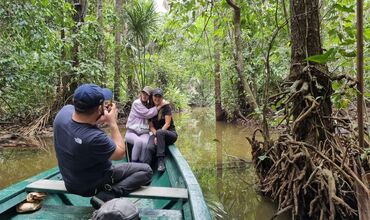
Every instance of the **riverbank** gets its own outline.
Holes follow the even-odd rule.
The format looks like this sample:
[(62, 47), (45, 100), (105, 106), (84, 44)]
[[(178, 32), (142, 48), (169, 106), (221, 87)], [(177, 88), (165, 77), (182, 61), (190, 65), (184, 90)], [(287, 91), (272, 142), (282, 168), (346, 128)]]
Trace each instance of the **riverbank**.
[[(8, 123), (4, 124), (0, 124), (0, 148), (15, 147), (37, 147), (37, 142), (35, 139), (42, 137), (43, 138), (53, 137), (53, 129), (52, 125), (49, 125), (40, 129), (36, 131), (31, 135), (26, 135), (28, 129), (27, 125), (21, 124), (17, 124)], [(127, 116), (118, 119), (118, 127), (124, 127), (127, 121)]]

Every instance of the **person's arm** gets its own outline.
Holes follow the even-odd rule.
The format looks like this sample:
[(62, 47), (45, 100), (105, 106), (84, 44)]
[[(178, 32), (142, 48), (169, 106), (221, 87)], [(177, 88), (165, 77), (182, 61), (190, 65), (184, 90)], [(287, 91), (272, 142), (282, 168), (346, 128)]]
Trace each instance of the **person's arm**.
[(167, 130), (169, 128), (172, 117), (171, 115), (165, 115), (165, 123), (162, 128), (162, 130)]
[(153, 117), (158, 114), (158, 110), (161, 109), (155, 106), (149, 109), (141, 103), (137, 102), (134, 102), (132, 108), (137, 114), (138, 116), (142, 118), (149, 119)]
[(151, 132), (152, 132), (155, 137), (156, 135), (156, 130), (152, 121), (149, 121), (149, 128)]
[(151, 121), (149, 121), (149, 128), (152, 133), (154, 137), (154, 145), (157, 145), (156, 129), (154, 126), (153, 122)]
[(108, 125), (111, 130), (111, 137), (116, 146), (116, 148), (110, 158), (112, 160), (118, 160), (122, 159), (125, 155), (126, 151), (123, 139), (118, 126), (117, 124), (117, 120), (118, 112), (115, 103), (112, 103), (112, 106), (110, 111), (104, 110), (104, 116), (102, 116), (102, 120)]
[(172, 117), (171, 107), (168, 105), (169, 106), (165, 106), (163, 110), (163, 113), (165, 117), (165, 123), (162, 128), (162, 130), (167, 130), (170, 126), (171, 121)]

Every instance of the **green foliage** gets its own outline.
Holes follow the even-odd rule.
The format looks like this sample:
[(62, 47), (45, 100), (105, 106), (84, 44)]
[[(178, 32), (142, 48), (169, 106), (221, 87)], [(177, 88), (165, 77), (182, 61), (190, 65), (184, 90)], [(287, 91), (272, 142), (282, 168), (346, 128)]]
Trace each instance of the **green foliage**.
[(306, 60), (315, 62), (321, 64), (326, 64), (327, 62), (335, 60), (335, 56), (337, 51), (333, 48), (331, 48), (331, 49), (320, 55), (314, 55), (306, 58)]
[[(221, 55), (221, 86), (222, 104), (230, 121), (238, 115), (239, 110), (237, 87), (238, 77), (236, 73), (234, 57), (233, 12), (231, 7), (224, 1), (211, 2), (203, 0), (178, 1), (172, 2), (169, 13), (158, 14), (152, 1), (136, 1), (124, 3), (123, 14), (117, 13), (114, 2), (103, 0), (103, 28), (96, 21), (96, 2), (89, 3), (85, 22), (77, 25), (73, 19), (74, 9), (72, 5), (64, 0), (47, 1), (27, 0), (0, 1), (1, 30), (0, 35), (0, 101), (5, 104), (0, 105), (1, 119), (22, 119), (39, 117), (56, 99), (63, 80), (69, 77), (68, 84), (88, 82), (102, 84), (102, 78), (106, 81), (108, 87), (113, 88), (115, 37), (115, 24), (120, 23), (124, 34), (124, 39), (120, 47), (125, 50), (122, 54), (122, 69), (121, 100), (127, 100), (127, 89), (130, 85), (135, 91), (147, 84), (163, 88), (177, 109), (182, 109), (188, 104), (200, 106), (214, 106), (214, 44), (218, 41)], [(285, 15), (281, 1), (261, 1), (254, 0), (237, 2), (241, 9), (241, 17), (245, 76), (260, 106), (265, 101), (262, 97), (266, 80), (266, 64), (268, 56), (270, 68), (269, 96), (280, 90), (281, 81), (288, 76), (290, 65), (289, 27), (285, 24), (289, 14)], [(330, 74), (355, 74), (356, 39), (355, 18), (355, 2), (350, 0), (330, 1), (321, 6), (321, 32), (323, 39), (324, 54), (312, 56), (306, 60), (328, 65)], [(355, 95), (354, 89), (349, 89), (345, 82), (333, 83), (334, 92), (332, 100), (337, 108), (345, 108)], [(369, 15), (365, 13), (365, 86), (370, 85), (370, 58), (369, 50), (370, 30)], [(72, 49), (76, 41), (79, 45), (78, 59), (79, 65), (73, 66)], [(104, 60), (98, 60), (98, 46), (102, 40), (104, 48)], [(272, 37), (279, 26), (279, 30), (273, 42)], [(369, 10), (369, 2), (365, 2), (365, 11)], [(61, 30), (66, 36), (61, 40)], [(214, 31), (215, 24), (220, 27)]]
[(165, 96), (164, 94), (165, 99), (169, 101), (171, 105), (172, 106), (176, 109), (173, 110), (177, 110), (179, 111), (183, 110), (187, 108), (188, 100), (188, 99), (185, 94), (178, 89), (175, 85), (171, 84), (165, 88)]
[(62, 21), (67, 28), (71, 24), (69, 18), (64, 21), (60, 19), (59, 15), (72, 13), (71, 7), (67, 6), (63, 0), (50, 2), (31, 1), (7, 2), (0, 2), (0, 15), (2, 18), (0, 25), (2, 30), (0, 34), (0, 95), (2, 100), (7, 104), (0, 107), (5, 113), (2, 117), (16, 117), (20, 118), (33, 117), (38, 115), (43, 107), (53, 98), (54, 88), (58, 78), (58, 73), (67, 70), (71, 67), (68, 63), (60, 61), (61, 47), (62, 43), (59, 33), (55, 31), (62, 27)]
[(128, 28), (130, 32), (128, 33), (133, 35), (127, 38), (134, 39), (139, 38), (139, 42), (141, 45), (145, 45), (148, 43), (151, 33), (154, 32), (157, 26), (156, 24), (158, 20), (158, 15), (155, 10), (153, 1), (139, 1), (135, 0), (131, 5), (127, 4), (125, 8), (125, 17), (124, 17), (127, 22)]
[(331, 99), (334, 105), (337, 109), (348, 109), (349, 105), (353, 99), (356, 95), (356, 89), (353, 88), (348, 86), (348, 84), (342, 80), (343, 81), (334, 81), (332, 84), (332, 89), (334, 90), (334, 94), (333, 92)]
[(142, 1), (137, 1), (137, 0), (129, 4), (125, 7), (125, 14), (124, 19), (127, 25), (128, 30), (126, 38), (128, 47), (131, 49), (131, 53), (136, 57), (134, 62), (138, 64), (139, 68), (135, 70), (137, 79), (139, 83), (138, 87), (143, 87), (147, 84), (146, 77), (147, 79), (146, 68), (146, 54), (148, 50), (150, 37), (157, 27), (158, 19), (158, 14), (155, 10), (153, 2), (148, 0)]

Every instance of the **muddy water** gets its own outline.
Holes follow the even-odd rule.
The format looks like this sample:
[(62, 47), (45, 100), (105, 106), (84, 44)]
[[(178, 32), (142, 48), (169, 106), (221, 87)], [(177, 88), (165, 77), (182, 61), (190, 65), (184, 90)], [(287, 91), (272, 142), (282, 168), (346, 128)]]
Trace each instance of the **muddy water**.
[[(178, 147), (190, 165), (200, 184), (208, 204), (213, 215), (217, 219), (227, 219), (264, 220), (270, 219), (276, 211), (276, 207), (270, 202), (261, 197), (256, 191), (256, 183), (257, 181), (251, 160), (251, 147), (245, 137), (253, 134), (255, 128), (249, 128), (239, 127), (235, 125), (219, 122), (215, 122), (212, 109), (196, 108), (190, 112), (177, 114), (174, 117), (179, 136), (177, 143)], [(276, 219), (291, 219), (287, 216), (282, 216)]]
[(41, 172), (56, 166), (57, 162), (53, 145), (51, 137), (44, 139), (40, 139), (34, 140), (39, 143), (39, 148), (8, 148), (0, 149), (0, 189), (27, 178), (35, 175)]
[[(256, 179), (253, 167), (250, 162), (251, 158), (251, 149), (245, 137), (251, 135), (254, 129), (248, 129), (229, 124), (219, 122), (215, 123), (212, 109), (202, 108), (196, 108), (191, 111), (174, 115), (176, 128), (179, 134), (179, 138), (177, 142), (178, 147), (190, 165), (200, 184), (207, 202), (215, 219), (243, 219), (250, 220), (255, 219), (259, 220), (270, 219), (277, 210), (274, 205), (261, 197), (256, 191)], [(51, 138), (40, 141), (41, 149), (0, 149), (0, 189), (4, 188), (9, 185), (53, 167), (57, 164)], [(276, 219), (290, 219), (286, 215)]]

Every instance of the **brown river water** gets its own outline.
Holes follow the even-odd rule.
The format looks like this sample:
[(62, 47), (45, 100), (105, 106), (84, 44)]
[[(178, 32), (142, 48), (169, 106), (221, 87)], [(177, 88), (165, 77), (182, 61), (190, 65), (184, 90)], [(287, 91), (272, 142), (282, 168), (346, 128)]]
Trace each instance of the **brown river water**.
[[(251, 160), (251, 148), (245, 137), (251, 135), (255, 128), (247, 128), (221, 122), (215, 122), (214, 118), (213, 109), (207, 108), (196, 108), (187, 112), (174, 114), (175, 125), (180, 137), (175, 143), (191, 167), (200, 184), (211, 212), (215, 219), (267, 220), (271, 218), (276, 211), (276, 206), (258, 194), (256, 190), (256, 178), (253, 166), (250, 162)], [(57, 164), (53, 147), (52, 138), (44, 138), (39, 140), (40, 144), (40, 148), (34, 149), (0, 149), (0, 189), (53, 167)], [(285, 220), (290, 219), (289, 216), (280, 216), (277, 220)]]

